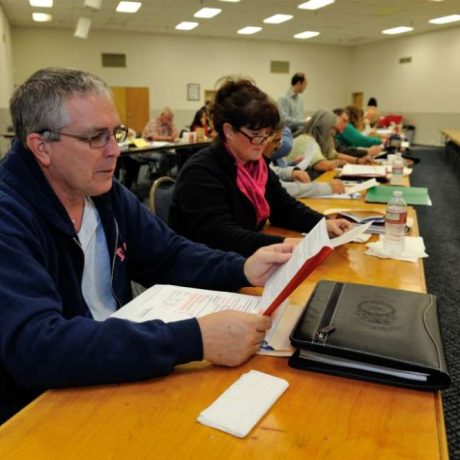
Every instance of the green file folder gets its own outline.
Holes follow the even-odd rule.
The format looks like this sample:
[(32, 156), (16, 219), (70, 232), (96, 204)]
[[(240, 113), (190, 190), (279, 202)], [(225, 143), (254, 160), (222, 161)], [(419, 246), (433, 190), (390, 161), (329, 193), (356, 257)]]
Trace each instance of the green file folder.
[(405, 202), (409, 205), (431, 205), (431, 201), (428, 195), (428, 189), (423, 187), (387, 186), (379, 185), (371, 188), (367, 191), (365, 202), (388, 203), (394, 191), (401, 191)]

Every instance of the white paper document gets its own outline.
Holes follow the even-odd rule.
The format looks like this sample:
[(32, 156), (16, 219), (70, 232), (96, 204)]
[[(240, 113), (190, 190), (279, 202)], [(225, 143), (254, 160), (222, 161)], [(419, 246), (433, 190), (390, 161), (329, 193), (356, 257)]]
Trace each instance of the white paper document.
[[(306, 261), (317, 254), (324, 247), (332, 247), (328, 236), (325, 219), (322, 219), (308, 234), (295, 249), (289, 261), (282, 265), (275, 271), (267, 282), (262, 297), (236, 293), (216, 291), (169, 285), (156, 285), (145, 291), (110, 316), (114, 318), (126, 319), (135, 322), (142, 322), (152, 320), (161, 320), (165, 322), (173, 322), (202, 316), (212, 313), (227, 310), (233, 310), (255, 314), (263, 314), (275, 299), (279, 305), (272, 315), (272, 327), (266, 334), (263, 346), (265, 353), (274, 351), (278, 352), (282, 351), (290, 353), (292, 349), (287, 338), (290, 331), (286, 331), (284, 320), (284, 313), (289, 304), (288, 299), (281, 298), (280, 294), (298, 273)], [(289, 323), (292, 326), (296, 319), (290, 310)], [(301, 309), (296, 309), (294, 313), (299, 314)], [(285, 291), (282, 296), (290, 294)]]
[(332, 247), (336, 248), (341, 245), (346, 244), (353, 241), (362, 242), (360, 238), (367, 230), (372, 223), (373, 222), (368, 222), (361, 225), (356, 226), (350, 230), (346, 232), (341, 235), (330, 240)]
[(339, 199), (344, 200), (357, 199), (361, 198), (361, 194), (358, 192), (350, 194), (346, 192), (341, 194), (321, 195), (309, 197), (307, 198), (312, 199)]
[(201, 316), (215, 312), (227, 310), (235, 310), (250, 313), (260, 313), (259, 301), (261, 297), (242, 294), (207, 290), (169, 285), (156, 285), (142, 293), (122, 308), (113, 313), (111, 317), (126, 319), (137, 322), (159, 319), (165, 322), (172, 322)]
[[(153, 320), (161, 320), (165, 322), (173, 322), (202, 316), (212, 313), (227, 310), (233, 310), (255, 314), (263, 313), (260, 304), (261, 297), (243, 294), (199, 289), (170, 285), (156, 285), (142, 293), (122, 308), (112, 314), (111, 317), (129, 320), (135, 322), (141, 322)], [(293, 350), (289, 343), (288, 337), (293, 325), (292, 312), (285, 318), (289, 325), (284, 324), (284, 313), (289, 304), (287, 299), (275, 312), (272, 316), (272, 327), (266, 332), (265, 339), (261, 346), (261, 354), (290, 356)], [(290, 328), (287, 332), (286, 327)]]
[(261, 311), (265, 311), (275, 300), (282, 291), (298, 272), (304, 263), (319, 252), (324, 247), (332, 247), (328, 234), (326, 224), (326, 219), (322, 218), (315, 226), (301, 241), (293, 252), (290, 259), (286, 263), (282, 265), (274, 272), (266, 283), (261, 301), (260, 300)]
[(378, 182), (374, 178), (363, 182), (355, 184), (351, 186), (345, 186), (345, 192), (341, 194), (323, 195), (311, 197), (312, 198), (325, 199), (323, 198), (346, 199), (358, 199), (362, 197), (360, 192), (366, 190), (370, 188), (378, 185)]
[(161, 147), (172, 146), (175, 144), (167, 141), (152, 141), (148, 143), (153, 147), (157, 147), (159, 148)]
[(277, 400), (286, 390), (289, 384), (286, 380), (261, 372), (252, 369), (249, 373), (244, 374), (213, 402), (209, 407), (202, 411), (197, 419), (200, 423), (223, 431), (235, 436), (242, 438), (246, 436)]
[(303, 157), (303, 159), (295, 166), (301, 170), (305, 170), (309, 167), (314, 154), (315, 148), (315, 146), (313, 142), (309, 142), (306, 147), (306, 151)]
[(353, 194), (359, 192), (367, 190), (372, 187), (379, 185), (375, 178), (371, 179), (370, 179), (363, 182), (350, 187), (346, 187), (346, 191), (345, 193), (349, 194)]
[(348, 176), (364, 176), (362, 177), (371, 176), (385, 176), (387, 171), (385, 166), (358, 165), (354, 164), (345, 164), (342, 169), (341, 175)]

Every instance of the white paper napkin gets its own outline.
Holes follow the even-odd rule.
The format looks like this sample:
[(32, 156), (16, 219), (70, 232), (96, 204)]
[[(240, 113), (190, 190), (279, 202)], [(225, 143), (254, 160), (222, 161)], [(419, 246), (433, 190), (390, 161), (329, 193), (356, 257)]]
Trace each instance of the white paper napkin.
[(245, 437), (268, 410), (287, 388), (289, 384), (286, 380), (261, 372), (252, 369), (251, 371), (243, 375), (234, 383), (216, 400), (207, 408), (201, 412), (197, 420), (203, 424), (223, 431), (241, 438)]
[(428, 255), (425, 251), (425, 246), (422, 237), (405, 237), (405, 243), (403, 252), (400, 254), (389, 254), (384, 251), (383, 240), (383, 235), (381, 235), (380, 240), (376, 242), (367, 243), (368, 249), (364, 254), (375, 256), (381, 258), (389, 258), (411, 262), (416, 262), (420, 258), (428, 257)]

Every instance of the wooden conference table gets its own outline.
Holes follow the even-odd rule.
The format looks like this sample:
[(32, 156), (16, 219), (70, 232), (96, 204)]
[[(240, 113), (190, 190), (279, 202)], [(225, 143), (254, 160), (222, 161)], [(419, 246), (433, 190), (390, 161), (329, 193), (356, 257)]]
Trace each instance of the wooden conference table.
[[(298, 370), (288, 367), (286, 358), (256, 356), (239, 368), (217, 367), (204, 362), (180, 366), (171, 375), (137, 383), (47, 391), (0, 428), (0, 459), (103, 459), (107, 458), (216, 459), (367, 459), (448, 459), (440, 392), (424, 392), (375, 384)], [(196, 421), (197, 415), (244, 373), (254, 369), (287, 379), (291, 386), (244, 440), (202, 425)], [(426, 288), (422, 260), (414, 264), (392, 260), (384, 260), (364, 255), (365, 245), (352, 243), (336, 249), (292, 295), (290, 301), (301, 308), (317, 281), (327, 279), (372, 284), (424, 292)], [(305, 199), (315, 209), (348, 208), (383, 210), (382, 205), (366, 204), (361, 200)], [(411, 207), (410, 215), (415, 218), (414, 235), (418, 230), (415, 212)], [(268, 232), (294, 234), (270, 227)]]
[[(209, 145), (212, 141), (208, 140), (190, 143), (180, 139), (174, 142), (167, 142), (159, 141), (149, 142), (142, 146), (137, 147), (133, 144), (126, 143), (120, 146), (120, 156), (118, 161), (121, 172), (120, 179), (124, 184), (124, 174), (126, 170), (126, 161), (133, 160), (141, 164), (150, 164), (155, 172), (157, 177), (164, 175), (172, 175), (173, 168), (177, 166), (177, 172), (192, 154)], [(163, 162), (159, 160), (159, 153), (164, 158)]]
[(209, 145), (212, 141), (203, 141), (190, 143), (180, 140), (173, 142), (167, 142), (159, 141), (149, 142), (146, 146), (137, 147), (133, 144), (120, 145), (121, 157), (126, 156), (137, 155), (141, 155), (150, 153), (155, 152), (169, 152), (173, 151), (178, 152), (189, 149), (200, 149), (205, 147)]
[(442, 129), (441, 132), (445, 140), (449, 140), (453, 142), (458, 146), (460, 147), (460, 129)]

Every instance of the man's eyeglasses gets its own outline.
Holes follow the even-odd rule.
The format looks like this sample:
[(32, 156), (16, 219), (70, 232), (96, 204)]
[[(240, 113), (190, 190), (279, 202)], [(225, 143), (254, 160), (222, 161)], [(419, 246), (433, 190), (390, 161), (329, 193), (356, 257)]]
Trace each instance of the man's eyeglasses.
[(266, 142), (270, 142), (274, 136), (273, 133), (269, 134), (270, 135), (264, 136), (258, 135), (252, 136), (239, 129), (238, 131), (242, 134), (249, 140), (251, 144), (256, 145), (260, 145)]
[[(128, 129), (125, 125), (121, 125), (116, 127), (112, 131), (107, 129), (102, 130), (93, 135), (86, 136), (73, 134), (69, 133), (59, 132), (54, 132), (50, 130), (42, 130), (39, 134), (50, 133), (59, 136), (65, 136), (73, 138), (89, 144), (90, 148), (103, 148), (107, 145), (109, 141), (111, 136), (113, 135), (117, 143), (125, 142), (128, 134)], [(58, 138), (55, 140), (59, 140), (59, 137)]]

